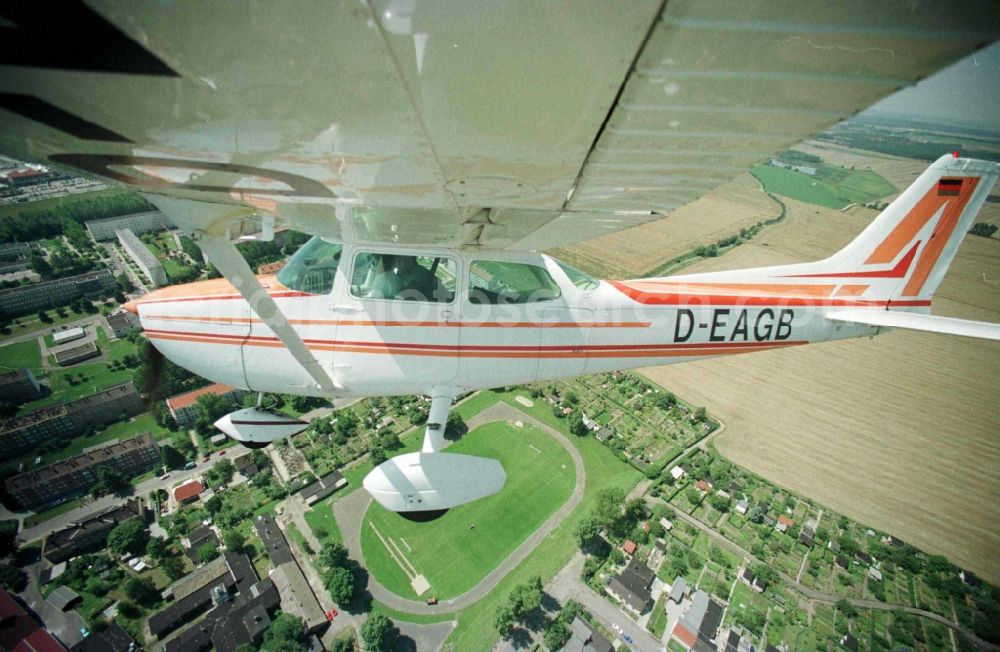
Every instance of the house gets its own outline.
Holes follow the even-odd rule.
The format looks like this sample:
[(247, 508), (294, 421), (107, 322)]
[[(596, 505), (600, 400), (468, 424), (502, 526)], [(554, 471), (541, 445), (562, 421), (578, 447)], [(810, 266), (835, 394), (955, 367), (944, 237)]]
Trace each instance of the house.
[(722, 605), (714, 601), (703, 591), (699, 589), (694, 594), (691, 605), (686, 613), (676, 624), (671, 633), (672, 639), (677, 641), (685, 650), (716, 650), (712, 642), (716, 635), (724, 613)]
[(747, 512), (749, 507), (749, 503), (746, 498), (742, 498), (736, 502), (736, 512), (744, 516)]
[(711, 488), (712, 484), (703, 479), (698, 481), (694, 484), (698, 491), (702, 492), (703, 494), (708, 492)]
[(226, 443), (227, 437), (225, 434), (220, 433), (211, 437), (209, 441), (212, 446), (221, 446)]
[(31, 617), (5, 589), (0, 588), (0, 649), (16, 652), (63, 652), (66, 648), (37, 621)]
[(752, 636), (744, 636), (736, 629), (731, 629), (727, 636), (724, 648), (724, 652), (755, 652), (756, 649), (752, 643)]
[(775, 529), (783, 533), (787, 532), (788, 528), (792, 527), (794, 525), (794, 521), (785, 514), (782, 514), (778, 517)]
[(141, 518), (145, 522), (149, 515), (140, 498), (133, 498), (119, 505), (113, 506), (84, 520), (75, 522), (65, 528), (51, 533), (44, 539), (42, 555), (53, 564), (58, 564), (82, 553), (104, 545), (107, 536), (115, 527), (134, 518)]
[(831, 539), (827, 545), (828, 549), (835, 553), (840, 552), (840, 546), (838, 541)]
[(308, 505), (312, 505), (339, 490), (348, 484), (347, 480), (337, 471), (332, 471), (302, 489), (300, 495)]
[(958, 576), (964, 584), (973, 588), (977, 588), (982, 585), (982, 581), (970, 571), (966, 570), (959, 570)]
[(588, 430), (592, 431), (597, 429), (601, 426), (597, 422), (591, 419), (584, 413), (581, 420), (583, 424)]
[(604, 442), (610, 440), (613, 436), (613, 432), (610, 428), (606, 427), (602, 427), (597, 430), (595, 435), (598, 441)]
[(798, 541), (803, 544), (809, 547), (812, 547), (814, 542), (813, 537), (813, 533), (808, 530), (804, 528), (799, 534)]
[(179, 486), (174, 489), (174, 497), (179, 506), (197, 501), (204, 489), (202, 483), (198, 480), (191, 480)]
[(683, 477), (685, 473), (684, 469), (680, 466), (675, 466), (671, 469), (670, 473), (674, 481), (676, 481)]
[(883, 544), (890, 546), (894, 548), (901, 548), (906, 545), (903, 541), (890, 535), (882, 539)]
[(233, 459), (235, 470), (246, 478), (251, 478), (259, 472), (259, 469), (254, 459), (252, 452), (248, 452)]
[(191, 532), (183, 542), (187, 548), (185, 553), (192, 562), (196, 564), (200, 561), (199, 554), (199, 550), (206, 545), (210, 545), (217, 548), (219, 545), (219, 540), (216, 534), (212, 528), (206, 525), (202, 525)]
[(93, 632), (75, 645), (70, 648), (70, 652), (130, 652), (138, 648), (133, 638), (113, 618), (109, 618), (107, 627), (99, 632)]
[(631, 540), (626, 540), (623, 545), (623, 550), (626, 554), (630, 555), (634, 555), (636, 551), (637, 547), (636, 543)]
[(846, 633), (840, 640), (840, 645), (842, 646), (851, 652), (857, 652), (858, 648), (858, 641), (850, 633)]
[(841, 555), (835, 555), (835, 561), (836, 565), (843, 569), (848, 569), (850, 563), (848, 559), (847, 559)]
[(740, 579), (746, 583), (751, 588), (758, 593), (763, 593), (766, 588), (766, 583), (756, 576), (748, 566), (741, 571)]
[(613, 646), (605, 637), (584, 620), (577, 616), (571, 623), (570, 636), (565, 645), (561, 648), (560, 652), (612, 652)]
[(312, 587), (298, 564), (284, 535), (278, 527), (274, 518), (269, 515), (258, 515), (253, 522), (253, 529), (261, 541), (273, 567), (270, 575), (281, 597), (282, 609), (302, 619), (308, 632), (315, 633), (327, 625), (325, 614)]
[(882, 581), (883, 577), (881, 571), (873, 566), (868, 568), (868, 575), (872, 580), (877, 581)]
[(640, 524), (640, 529), (645, 533), (649, 533), (650, 531), (650, 526), (649, 522), (644, 520)]
[(744, 488), (742, 484), (735, 480), (732, 480), (728, 486), (728, 492), (733, 495), (741, 494), (743, 492)]
[(661, 517), (659, 522), (664, 528), (668, 532), (672, 529), (673, 525), (671, 521), (665, 517)]
[(653, 571), (636, 557), (632, 557), (625, 568), (607, 584), (606, 591), (620, 601), (629, 610), (637, 615), (643, 613), (651, 603), (651, 593), (650, 589), (655, 575)]
[(678, 575), (671, 586), (667, 600), (678, 604), (689, 594), (690, 589), (684, 577)]
[(61, 611), (66, 612), (82, 601), (82, 598), (74, 591), (69, 587), (64, 585), (59, 587), (48, 596), (48, 602)]
[(866, 565), (871, 565), (872, 561), (871, 557), (867, 552), (859, 551), (855, 553), (856, 558)]

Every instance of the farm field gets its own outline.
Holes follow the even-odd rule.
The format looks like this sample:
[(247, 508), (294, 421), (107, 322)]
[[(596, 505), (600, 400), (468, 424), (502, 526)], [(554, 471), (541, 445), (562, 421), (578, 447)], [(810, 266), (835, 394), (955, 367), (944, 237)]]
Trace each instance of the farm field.
[(895, 192), (895, 188), (879, 175), (869, 170), (852, 170), (826, 164), (819, 164), (817, 174), (812, 176), (796, 171), (775, 167), (768, 164), (754, 166), (753, 171), (769, 191), (787, 197), (833, 209), (840, 209), (851, 203), (862, 203), (880, 199)]
[[(408, 521), (374, 503), (369, 508), (361, 531), (366, 565), (375, 578), (393, 592), (408, 598), (436, 596), (440, 599), (454, 597), (473, 587), (567, 500), (576, 480), (570, 456), (556, 440), (539, 430), (527, 425), (521, 428), (502, 422), (493, 422), (477, 428), (448, 448), (448, 452), (483, 456), (498, 459), (507, 473), (507, 481), (502, 493), (451, 510), (439, 519), (424, 524)], [(417, 573), (424, 576), (431, 585), (428, 591), (418, 597), (411, 586), (410, 578), (389, 554), (379, 535), (405, 557)]]
[[(877, 526), (930, 553), (941, 553), (994, 583), (1000, 582), (1000, 526), (993, 507), (1000, 501), (1000, 450), (996, 437), (1000, 429), (1000, 382), (1000, 343), (912, 332), (895, 332), (872, 340), (843, 341), (753, 356), (739, 356), (647, 370), (645, 375), (695, 404), (702, 404), (727, 427), (715, 441), (721, 453), (739, 465), (827, 505), (860, 522)], [(787, 199), (789, 219), (719, 258), (699, 261), (684, 271), (697, 272), (804, 261), (828, 256), (852, 239), (876, 213), (865, 208), (841, 212)], [(935, 314), (1000, 322), (1000, 241), (968, 236), (935, 298)]]
[(740, 230), (777, 216), (780, 208), (761, 190), (757, 181), (748, 174), (742, 174), (735, 179), (717, 188), (698, 201), (676, 210), (664, 219), (555, 250), (549, 253), (603, 278), (630, 278), (649, 273), (670, 259), (690, 251), (700, 245), (708, 245), (733, 235), (738, 235)]

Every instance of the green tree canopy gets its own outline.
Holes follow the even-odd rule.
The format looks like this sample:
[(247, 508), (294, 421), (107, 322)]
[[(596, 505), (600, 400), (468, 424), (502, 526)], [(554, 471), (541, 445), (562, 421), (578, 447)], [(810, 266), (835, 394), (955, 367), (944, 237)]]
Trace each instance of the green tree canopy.
[(373, 611), (361, 628), (362, 639), (368, 652), (389, 652), (394, 650), (397, 634), (396, 629), (391, 620), (381, 611)]
[(148, 534), (141, 520), (137, 519), (131, 519), (113, 529), (109, 534), (107, 539), (108, 547), (111, 551), (117, 554), (129, 553), (138, 554), (145, 550), (148, 539)]
[(350, 603), (354, 593), (354, 577), (349, 569), (342, 567), (332, 567), (323, 574), (323, 582), (329, 593), (332, 600), (337, 604), (342, 606)]
[(260, 650), (264, 652), (304, 652), (309, 649), (306, 640), (306, 629), (302, 619), (284, 612), (279, 612), (265, 633)]

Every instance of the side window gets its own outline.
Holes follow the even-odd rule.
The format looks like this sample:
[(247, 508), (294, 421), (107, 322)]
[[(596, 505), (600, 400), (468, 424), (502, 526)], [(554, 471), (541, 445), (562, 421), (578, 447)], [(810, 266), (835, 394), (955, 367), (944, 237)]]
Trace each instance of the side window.
[(545, 269), (538, 266), (519, 263), (488, 261), (476, 261), (471, 264), (470, 273), (469, 302), (477, 304), (521, 304), (554, 300), (561, 295), (559, 287)]
[(589, 291), (595, 289), (600, 286), (600, 282), (587, 274), (561, 261), (557, 260), (555, 261), (573, 284), (578, 288), (584, 291)]
[(356, 256), (351, 281), (351, 292), (354, 297), (365, 298), (445, 303), (453, 302), (456, 286), (456, 264), (452, 259), (436, 256), (418, 256), (362, 252)]
[(288, 262), (277, 274), (277, 280), (286, 287), (292, 290), (314, 294), (329, 294), (332, 290), (342, 250), (342, 244), (327, 242), (319, 237), (313, 237), (294, 254)]

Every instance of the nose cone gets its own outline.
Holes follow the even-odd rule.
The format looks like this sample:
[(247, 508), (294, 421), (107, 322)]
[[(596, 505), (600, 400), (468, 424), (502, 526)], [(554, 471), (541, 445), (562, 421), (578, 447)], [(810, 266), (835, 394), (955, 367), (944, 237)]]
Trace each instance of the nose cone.
[(136, 301), (132, 300), (134, 301), (129, 301), (123, 304), (122, 308), (126, 311), (131, 313), (134, 315), (138, 316), (138, 309)]

